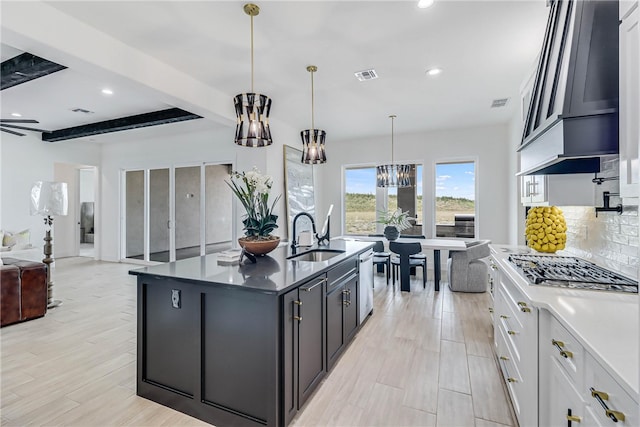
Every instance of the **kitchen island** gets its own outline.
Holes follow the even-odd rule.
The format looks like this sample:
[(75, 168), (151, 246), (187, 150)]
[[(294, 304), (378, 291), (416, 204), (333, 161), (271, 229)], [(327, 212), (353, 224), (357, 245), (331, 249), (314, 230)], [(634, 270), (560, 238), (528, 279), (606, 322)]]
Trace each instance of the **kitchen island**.
[[(137, 394), (215, 425), (256, 425), (287, 426), (337, 360), (358, 330), (358, 255), (372, 247), (372, 243), (332, 240), (327, 246), (297, 249), (281, 246), (253, 264), (246, 261), (239, 265), (223, 265), (214, 254), (133, 270), (129, 273), (137, 276)], [(315, 250), (323, 251), (313, 260), (303, 254)]]

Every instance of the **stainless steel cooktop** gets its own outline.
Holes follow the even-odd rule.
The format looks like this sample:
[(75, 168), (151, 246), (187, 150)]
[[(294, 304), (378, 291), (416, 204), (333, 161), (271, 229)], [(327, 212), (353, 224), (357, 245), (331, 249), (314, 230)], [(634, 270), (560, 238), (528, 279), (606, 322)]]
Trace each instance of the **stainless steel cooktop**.
[(579, 258), (550, 255), (513, 254), (509, 256), (509, 261), (516, 266), (519, 273), (532, 285), (552, 286), (557, 287), (583, 289), (638, 293), (638, 282)]

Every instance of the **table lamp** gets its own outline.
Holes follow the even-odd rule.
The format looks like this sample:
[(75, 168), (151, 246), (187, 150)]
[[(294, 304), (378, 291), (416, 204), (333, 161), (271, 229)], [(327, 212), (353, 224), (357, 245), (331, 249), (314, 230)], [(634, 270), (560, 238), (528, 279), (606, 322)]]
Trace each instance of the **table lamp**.
[(44, 216), (44, 223), (48, 226), (45, 236), (44, 254), (45, 258), (41, 261), (47, 265), (47, 308), (53, 308), (59, 306), (63, 301), (53, 299), (53, 282), (51, 278), (51, 264), (55, 260), (51, 257), (53, 250), (51, 232), (54, 216), (66, 216), (68, 208), (68, 198), (67, 183), (63, 182), (54, 182), (38, 181), (33, 186), (31, 190), (31, 215), (40, 215)]

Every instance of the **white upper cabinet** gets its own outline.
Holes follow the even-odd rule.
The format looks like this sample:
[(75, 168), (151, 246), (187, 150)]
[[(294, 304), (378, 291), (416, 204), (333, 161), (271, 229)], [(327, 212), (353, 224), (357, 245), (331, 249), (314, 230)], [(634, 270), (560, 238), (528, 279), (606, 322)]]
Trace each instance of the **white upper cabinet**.
[(639, 177), (640, 171), (639, 158), (640, 134), (639, 130), (640, 112), (638, 105), (640, 101), (639, 69), (640, 55), (640, 41), (638, 1), (620, 1), (619, 55), (620, 59), (619, 78), (619, 139), (620, 193), (624, 205), (637, 205), (639, 194)]

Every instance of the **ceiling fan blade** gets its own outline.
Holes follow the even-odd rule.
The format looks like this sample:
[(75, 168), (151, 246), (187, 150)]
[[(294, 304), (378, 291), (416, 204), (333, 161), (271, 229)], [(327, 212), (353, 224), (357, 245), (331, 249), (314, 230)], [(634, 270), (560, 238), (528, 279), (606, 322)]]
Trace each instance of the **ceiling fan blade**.
[(4, 123), (0, 124), (4, 127), (17, 129), (33, 131), (42, 132), (50, 132), (49, 130), (45, 130), (41, 129), (27, 127), (14, 125)]
[(25, 134), (17, 132), (3, 128), (0, 128), (0, 131), (6, 132), (12, 134), (20, 136), (25, 136)]
[(39, 123), (37, 120), (31, 119), (0, 119), (0, 123)]

